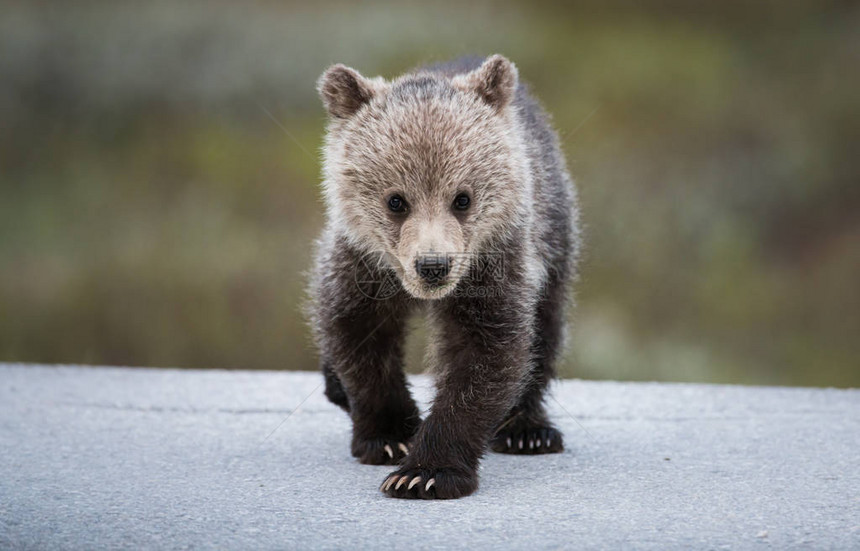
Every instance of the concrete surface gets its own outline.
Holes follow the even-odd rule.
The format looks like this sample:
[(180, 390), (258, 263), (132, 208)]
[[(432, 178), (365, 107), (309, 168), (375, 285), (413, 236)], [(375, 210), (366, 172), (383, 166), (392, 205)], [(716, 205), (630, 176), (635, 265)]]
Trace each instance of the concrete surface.
[[(349, 419), (323, 397), (318, 374), (0, 365), (0, 549), (153, 549), (654, 548), (809, 548), (860, 549), (860, 391), (571, 381), (558, 383), (550, 407), (566, 436), (567, 452), (553, 456), (525, 457), (490, 455), (485, 459), (480, 490), (473, 497), (445, 502), (404, 501), (387, 498), (376, 489), (391, 468), (358, 465), (349, 455)], [(414, 377), (414, 388), (426, 405), (431, 381)]]

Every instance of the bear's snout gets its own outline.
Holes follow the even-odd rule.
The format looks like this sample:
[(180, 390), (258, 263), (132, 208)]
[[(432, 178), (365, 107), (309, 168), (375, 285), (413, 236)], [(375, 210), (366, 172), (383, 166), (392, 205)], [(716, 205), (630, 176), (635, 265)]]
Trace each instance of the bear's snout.
[(431, 252), (426, 254), (422, 254), (418, 256), (415, 262), (415, 269), (420, 278), (427, 283), (435, 285), (439, 284), (447, 277), (450, 270), (450, 263), (448, 254)]

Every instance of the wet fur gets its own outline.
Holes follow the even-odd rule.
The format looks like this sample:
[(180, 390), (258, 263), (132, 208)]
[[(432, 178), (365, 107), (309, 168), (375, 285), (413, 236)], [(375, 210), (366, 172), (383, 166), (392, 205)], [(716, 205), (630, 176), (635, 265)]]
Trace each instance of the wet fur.
[[(470, 58), (422, 69), (390, 83), (364, 78), (350, 69), (337, 65), (321, 77), (320, 91), (331, 118), (326, 147), (325, 187), (329, 221), (319, 241), (310, 290), (310, 318), (319, 350), (328, 399), (348, 412), (353, 422), (352, 453), (361, 463), (401, 465), (383, 483), (382, 490), (393, 497), (457, 498), (476, 490), (478, 462), (487, 449), (509, 453), (545, 453), (563, 450), (562, 437), (548, 419), (542, 402), (563, 342), (565, 309), (580, 243), (575, 192), (556, 138), (543, 112), (518, 80), (515, 67), (502, 57)], [(401, 244), (397, 224), (378, 213), (379, 190), (399, 178), (408, 180), (405, 188), (415, 195), (426, 191), (422, 186), (460, 185), (458, 179), (473, 182), (482, 210), (460, 223), (458, 244), (473, 258), (503, 252), (505, 277), (499, 281), (486, 276), (460, 279), (453, 293), (425, 299), (402, 285), (409, 273), (391, 257)], [(408, 313), (423, 305), (433, 328), (428, 357), (435, 373), (437, 393), (428, 416), (422, 421), (403, 372), (404, 327)], [(362, 292), (356, 282), (387, 280), (397, 286), (393, 295), (381, 301)], [(395, 137), (361, 135), (365, 124), (392, 129)], [(492, 288), (491, 296), (469, 296), (469, 288)], [(424, 119), (418, 115), (435, 110), (438, 116)], [(499, 134), (497, 117), (503, 117), (503, 131)]]

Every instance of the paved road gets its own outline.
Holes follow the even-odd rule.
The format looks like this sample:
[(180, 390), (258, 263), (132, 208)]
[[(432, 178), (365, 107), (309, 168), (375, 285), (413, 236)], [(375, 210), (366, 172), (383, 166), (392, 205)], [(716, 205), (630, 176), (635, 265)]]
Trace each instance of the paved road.
[[(470, 498), (441, 502), (403, 501), (384, 497), (376, 488), (391, 468), (358, 465), (348, 454), (349, 426), (347, 416), (324, 400), (318, 374), (29, 366), (0, 364), (0, 548), (77, 549), (126, 548), (202, 549), (607, 548), (860, 548), (860, 391), (568, 381), (557, 384), (550, 406), (567, 438), (568, 450), (561, 455), (533, 457), (489, 456), (484, 464), (480, 490)], [(417, 376), (413, 386), (426, 405), (431, 381)]]

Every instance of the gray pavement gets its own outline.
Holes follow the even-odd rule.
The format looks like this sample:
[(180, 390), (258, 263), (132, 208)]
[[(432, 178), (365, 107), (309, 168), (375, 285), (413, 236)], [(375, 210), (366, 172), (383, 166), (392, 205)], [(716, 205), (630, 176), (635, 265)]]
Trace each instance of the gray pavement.
[[(349, 454), (350, 425), (345, 414), (324, 399), (318, 374), (0, 365), (0, 549), (232, 549), (617, 548), (860, 549), (860, 390), (849, 390), (567, 381), (556, 384), (549, 406), (566, 436), (567, 450), (560, 455), (531, 457), (489, 455), (484, 462), (480, 490), (473, 496), (457, 501), (402, 501), (385, 497), (376, 489), (391, 468), (358, 465)], [(431, 389), (428, 377), (414, 377), (413, 388), (426, 406)]]

